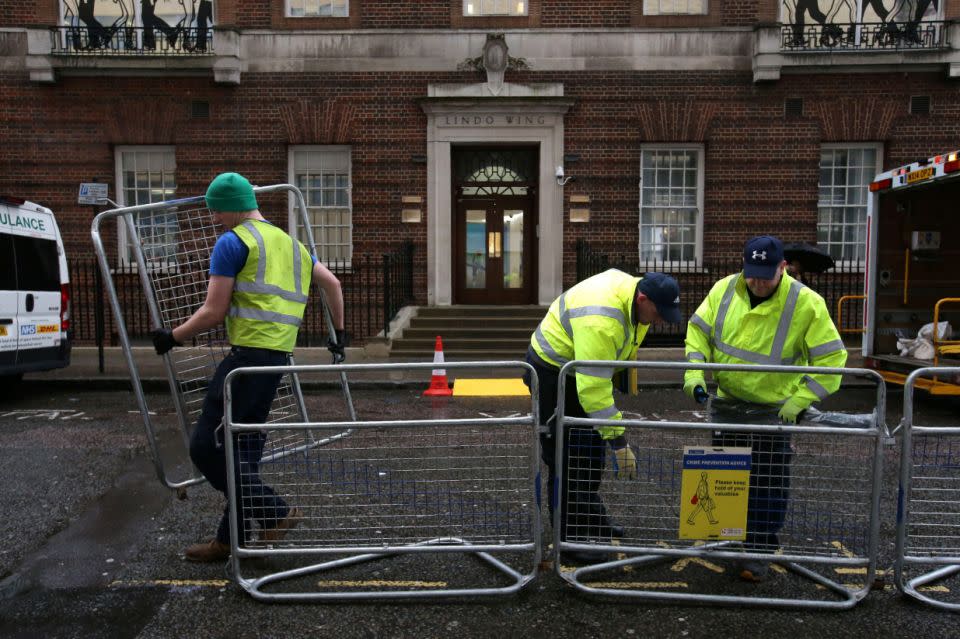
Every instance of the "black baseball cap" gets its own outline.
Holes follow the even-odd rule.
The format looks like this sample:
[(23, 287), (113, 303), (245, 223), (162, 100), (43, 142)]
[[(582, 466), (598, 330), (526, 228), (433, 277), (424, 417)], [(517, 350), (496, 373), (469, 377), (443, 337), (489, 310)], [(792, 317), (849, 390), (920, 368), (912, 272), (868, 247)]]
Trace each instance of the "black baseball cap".
[(680, 311), (679, 286), (677, 282), (673, 277), (657, 272), (647, 272), (642, 278), (638, 286), (639, 290), (654, 303), (661, 318), (666, 322), (675, 324), (681, 323), (682, 319)]
[(784, 251), (782, 242), (776, 237), (764, 235), (752, 238), (745, 245), (743, 254), (744, 264), (744, 277), (768, 280), (773, 280), (776, 276), (777, 269), (784, 258)]

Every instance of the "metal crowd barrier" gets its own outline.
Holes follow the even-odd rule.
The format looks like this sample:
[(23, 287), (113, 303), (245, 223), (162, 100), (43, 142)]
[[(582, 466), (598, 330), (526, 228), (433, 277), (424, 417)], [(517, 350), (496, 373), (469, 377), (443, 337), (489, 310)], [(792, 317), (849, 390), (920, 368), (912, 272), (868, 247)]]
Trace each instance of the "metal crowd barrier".
[(898, 497), (897, 524), (897, 557), (895, 567), (895, 577), (898, 589), (910, 597), (943, 610), (960, 611), (960, 599), (941, 583), (960, 572), (960, 417), (956, 427), (929, 427), (915, 424), (914, 409), (915, 384), (919, 378), (940, 375), (960, 376), (960, 367), (928, 367), (912, 371), (904, 385), (904, 402), (902, 423), (900, 493)]
[[(511, 369), (532, 375), (531, 414), (496, 417), (412, 419), (382, 419), (392, 408), (377, 404), (372, 410), (376, 420), (238, 424), (233, 421), (229, 391), (226, 397), (228, 503), (231, 508), (231, 569), (238, 584), (257, 600), (270, 601), (391, 599), (495, 595), (515, 593), (534, 580), (542, 552), (539, 494), (538, 384), (534, 368), (523, 362), (445, 362), (446, 370)], [(321, 448), (302, 448), (257, 466), (236, 458), (246, 434), (264, 432), (279, 440), (308, 431), (334, 433), (350, 428), (353, 434)], [(263, 541), (264, 532), (254, 534), (255, 524), (269, 528), (257, 490), (261, 481), (272, 486), (291, 508), (299, 510), (298, 524), (279, 541)], [(343, 370), (351, 373), (431, 370), (433, 363), (405, 363), (285, 367), (285, 372), (305, 375)], [(249, 367), (231, 371), (225, 387), (235, 376), (276, 373), (276, 367)], [(449, 407), (449, 399), (434, 399), (443, 414)], [(424, 580), (424, 572), (440, 573), (441, 579)], [(474, 555), (478, 562), (463, 561), (463, 554)], [(239, 489), (242, 497), (239, 508), (235, 497)], [(240, 521), (251, 535), (241, 534)]]
[[(641, 598), (674, 602), (847, 609), (868, 595), (874, 580), (878, 547), (882, 453), (884, 437), (885, 384), (876, 371), (843, 368), (643, 362), (618, 362), (628, 368), (666, 370), (744, 370), (775, 373), (834, 373), (868, 378), (877, 383), (876, 406), (858, 425), (847, 423), (843, 426), (758, 424), (756, 420), (723, 419), (724, 423), (639, 419), (607, 420), (565, 416), (562, 397), (575, 369), (610, 366), (610, 361), (572, 361), (561, 369), (559, 390), (558, 433), (568, 429), (576, 441), (576, 430), (620, 424), (637, 457), (637, 478), (618, 477), (608, 461), (603, 468), (599, 487), (600, 507), (590, 495), (589, 468), (596, 455), (610, 457), (613, 453), (572, 447), (564, 459), (562, 437), (557, 437), (557, 461), (567, 465), (574, 480), (565, 487), (571, 525), (563, 532), (560, 507), (554, 514), (554, 544), (558, 550), (557, 575), (582, 592), (619, 598)], [(800, 580), (771, 579), (774, 586), (741, 584), (730, 578), (727, 568), (745, 563), (763, 564), (771, 571), (800, 575)], [(586, 550), (601, 554), (601, 562), (573, 569), (567, 564)], [(751, 505), (754, 484), (778, 490), (789, 488), (788, 500), (781, 491)], [(769, 533), (777, 509), (786, 509), (782, 528), (772, 536), (756, 534), (762, 525)], [(698, 482), (728, 465), (727, 474), (714, 475), (713, 494)], [(679, 568), (693, 583), (677, 581)], [(763, 524), (747, 524), (748, 516)]]
[[(117, 334), (129, 369), (132, 386), (143, 421), (156, 473), (162, 484), (183, 494), (186, 487), (205, 481), (192, 467), (187, 476), (173, 478), (161, 453), (157, 428), (146, 400), (124, 317), (125, 308), (120, 301), (102, 236), (106, 225), (115, 221), (123, 225), (131, 252), (136, 263), (144, 299), (154, 327), (173, 327), (189, 318), (204, 302), (208, 285), (210, 256), (216, 241), (224, 230), (206, 207), (204, 196), (113, 209), (97, 214), (92, 223), (91, 234), (116, 324)], [(188, 458), (190, 434), (201, 409), (209, 381), (229, 348), (223, 328), (219, 327), (198, 334), (188, 345), (171, 350), (163, 359), (184, 447), (176, 456), (178, 462)], [(270, 422), (307, 421), (306, 407), (297, 375), (291, 372), (282, 379), (270, 412)], [(281, 184), (254, 188), (256, 194), (287, 192), (293, 202), (300, 228), (305, 235), (311, 255), (317, 255), (303, 195), (294, 185)], [(276, 455), (289, 454), (299, 446), (315, 446), (325, 444), (308, 432), (289, 433), (292, 440), (268, 442), (264, 460)], [(346, 374), (341, 372), (340, 383), (348, 411), (352, 417), (354, 413)], [(335, 338), (329, 309), (324, 298), (323, 308), (329, 334)], [(136, 312), (142, 300), (136, 300), (129, 312)]]

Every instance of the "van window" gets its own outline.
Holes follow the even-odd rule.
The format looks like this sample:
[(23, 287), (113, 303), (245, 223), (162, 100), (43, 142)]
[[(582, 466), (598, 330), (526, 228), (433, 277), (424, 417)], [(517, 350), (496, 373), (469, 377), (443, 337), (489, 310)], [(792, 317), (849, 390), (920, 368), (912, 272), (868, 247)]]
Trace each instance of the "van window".
[(16, 267), (13, 249), (13, 236), (6, 234), (0, 234), (0, 290), (16, 290)]
[(52, 240), (19, 236), (14, 236), (14, 242), (18, 265), (18, 289), (29, 291), (60, 291), (60, 281), (59, 264), (56, 241)]

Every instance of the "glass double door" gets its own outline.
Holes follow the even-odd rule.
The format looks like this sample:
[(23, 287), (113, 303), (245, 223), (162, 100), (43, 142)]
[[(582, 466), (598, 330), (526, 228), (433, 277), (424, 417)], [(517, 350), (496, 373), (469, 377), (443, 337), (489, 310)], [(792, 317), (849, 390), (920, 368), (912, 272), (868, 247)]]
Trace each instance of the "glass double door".
[(536, 224), (533, 207), (533, 197), (529, 195), (519, 196), (502, 195), (485, 198), (462, 198), (457, 203), (454, 251), (455, 302), (467, 304), (532, 304), (534, 293), (534, 240)]

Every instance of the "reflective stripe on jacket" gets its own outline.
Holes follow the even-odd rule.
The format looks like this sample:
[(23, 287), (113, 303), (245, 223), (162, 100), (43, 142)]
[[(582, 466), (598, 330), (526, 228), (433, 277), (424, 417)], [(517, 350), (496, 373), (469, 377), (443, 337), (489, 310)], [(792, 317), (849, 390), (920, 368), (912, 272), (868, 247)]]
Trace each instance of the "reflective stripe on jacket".
[[(632, 316), (637, 284), (641, 279), (613, 268), (578, 283), (555, 300), (531, 338), (531, 347), (544, 361), (559, 368), (570, 360), (604, 360), (625, 361), (634, 359), (639, 345), (646, 333), (649, 325), (636, 325)], [(612, 378), (615, 367), (577, 368), (575, 376), (579, 401), (589, 417), (599, 419), (622, 419), (621, 414), (614, 403)], [(603, 439), (612, 439), (624, 433), (624, 427), (610, 426), (597, 429)]]
[(312, 260), (306, 248), (298, 241), (277, 227), (259, 220), (247, 220), (233, 230), (250, 251), (247, 260), (236, 279), (226, 322), (228, 338), (232, 345), (254, 347), (292, 353), (305, 309), (312, 275)]
[[(802, 365), (844, 367), (847, 357), (847, 352), (821, 296), (788, 275), (784, 275), (774, 296), (752, 308), (743, 274), (734, 274), (717, 282), (688, 322), (685, 353), (687, 361), (738, 364)], [(841, 375), (753, 373), (737, 371), (716, 371), (714, 375), (721, 395), (761, 404), (780, 404), (793, 397), (805, 405), (824, 399), (839, 388)], [(704, 381), (703, 370), (687, 370), (684, 381)]]

